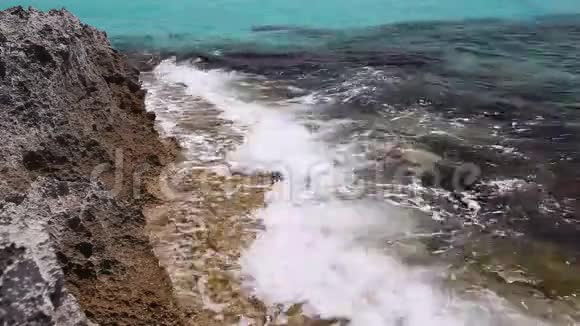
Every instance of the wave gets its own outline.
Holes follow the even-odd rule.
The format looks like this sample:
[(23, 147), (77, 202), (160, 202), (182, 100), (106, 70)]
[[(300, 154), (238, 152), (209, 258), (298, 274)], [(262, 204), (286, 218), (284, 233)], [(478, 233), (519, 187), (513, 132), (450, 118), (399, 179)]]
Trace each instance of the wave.
[[(430, 255), (417, 239), (421, 237), (421, 218), (403, 209), (378, 200), (345, 196), (344, 188), (352, 185), (352, 168), (359, 160), (342, 158), (353, 156), (355, 152), (340, 153), (340, 149), (347, 149), (352, 146), (334, 146), (324, 141), (324, 135), (328, 135), (339, 124), (316, 121), (312, 115), (319, 107), (308, 103), (307, 96), (290, 100), (266, 96), (264, 90), (271, 90), (276, 82), (256, 75), (220, 70), (202, 70), (189, 64), (178, 64), (174, 61), (164, 61), (155, 71), (164, 81), (185, 85), (188, 93), (210, 103), (222, 112), (222, 117), (231, 121), (244, 136), (244, 143), (226, 155), (231, 168), (248, 172), (275, 170), (284, 174), (284, 180), (274, 185), (266, 207), (255, 212), (255, 217), (265, 228), (241, 257), (242, 274), (245, 283), (259, 299), (272, 306), (280, 304), (287, 308), (299, 303), (303, 313), (316, 318), (349, 320), (352, 325), (494, 325), (501, 323), (528, 325), (542, 323), (524, 316), (493, 293), (482, 291), (469, 295), (464, 290), (444, 285), (450, 276), (436, 263), (411, 264), (405, 261), (410, 257), (426, 259)], [(353, 121), (343, 120), (340, 125), (348, 124)]]

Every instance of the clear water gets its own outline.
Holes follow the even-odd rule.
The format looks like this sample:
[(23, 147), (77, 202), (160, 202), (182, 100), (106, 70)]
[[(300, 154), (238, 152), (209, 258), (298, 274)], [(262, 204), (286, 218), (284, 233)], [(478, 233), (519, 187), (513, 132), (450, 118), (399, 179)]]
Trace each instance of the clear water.
[(252, 0), (217, 0), (213, 1), (185, 0), (164, 1), (154, 0), (137, 0), (117, 1), (109, 0), (93, 1), (71, 0), (5, 0), (0, 3), (0, 8), (14, 5), (33, 6), (43, 9), (66, 7), (86, 22), (105, 30), (113, 37), (149, 35), (153, 37), (161, 37), (171, 34), (190, 34), (196, 39), (205, 41), (217, 38), (252, 38), (251, 28), (255, 26), (272, 25), (285, 25), (321, 28), (345, 28), (362, 27), (399, 22), (434, 20), (456, 20), (486, 18), (528, 19), (540, 15), (546, 15), (580, 13), (580, 3), (576, 0), (556, 0), (552, 1), (532, 0), (476, 0), (472, 1), (454, 0), (310, 0), (274, 0), (270, 1)]

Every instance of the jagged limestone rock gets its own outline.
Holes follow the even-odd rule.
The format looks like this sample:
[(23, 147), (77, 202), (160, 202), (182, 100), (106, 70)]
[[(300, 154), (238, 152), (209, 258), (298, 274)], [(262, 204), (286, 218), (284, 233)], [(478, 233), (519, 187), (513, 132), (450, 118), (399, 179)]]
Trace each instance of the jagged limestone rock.
[(40, 11), (16, 7), (0, 11), (0, 151), (0, 325), (88, 325), (92, 323), (124, 325), (180, 325), (181, 319), (168, 278), (153, 253), (146, 234), (142, 206), (151, 196), (143, 186), (158, 175), (163, 165), (174, 160), (175, 148), (162, 143), (154, 127), (154, 115), (145, 112), (144, 96), (138, 78), (140, 73), (128, 64), (123, 56), (112, 48), (105, 33), (83, 24), (67, 10)]

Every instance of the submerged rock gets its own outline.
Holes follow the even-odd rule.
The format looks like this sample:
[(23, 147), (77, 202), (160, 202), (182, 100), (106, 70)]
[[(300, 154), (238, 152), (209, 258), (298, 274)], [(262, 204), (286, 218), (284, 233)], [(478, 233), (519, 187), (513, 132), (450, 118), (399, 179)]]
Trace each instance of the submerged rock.
[(0, 148), (0, 325), (88, 325), (93, 323), (123, 325), (180, 325), (181, 315), (176, 306), (168, 279), (153, 253), (144, 229), (145, 220), (141, 212), (143, 203), (151, 196), (145, 188), (146, 184), (158, 175), (163, 165), (174, 159), (174, 149), (162, 143), (144, 106), (145, 93), (138, 81), (139, 72), (111, 47), (105, 33), (83, 24), (67, 10), (40, 11), (15, 7), (0, 12), (0, 137), (3, 141)]

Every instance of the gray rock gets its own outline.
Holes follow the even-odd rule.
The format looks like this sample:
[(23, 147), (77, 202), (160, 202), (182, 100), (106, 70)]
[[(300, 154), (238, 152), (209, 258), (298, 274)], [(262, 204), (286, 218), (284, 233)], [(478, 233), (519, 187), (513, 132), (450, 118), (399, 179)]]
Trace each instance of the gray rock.
[(17, 7), (0, 11), (0, 149), (0, 325), (88, 325), (92, 323), (123, 325), (181, 325), (181, 314), (175, 303), (169, 281), (153, 253), (144, 229), (145, 220), (141, 212), (145, 200), (153, 198), (143, 187), (158, 175), (163, 165), (173, 160), (176, 149), (161, 142), (153, 124), (154, 116), (145, 112), (144, 101), (145, 91), (140, 88), (138, 71), (127, 63), (124, 57), (111, 47), (105, 33), (83, 24), (66, 10), (41, 11)]
[[(56, 249), (51, 238), (65, 236), (59, 233), (66, 231), (58, 226), (66, 225), (66, 221), (55, 220), (53, 216), (63, 216), (64, 212), (79, 208), (78, 194), (60, 197), (55, 194), (55, 187), (68, 187), (68, 184), (48, 179), (40, 179), (31, 186), (25, 200), (18, 205), (10, 203), (0, 213), (0, 320), (3, 324), (14, 325), (91, 325), (76, 300), (65, 287), (64, 274), (58, 261)], [(87, 191), (104, 194), (98, 191), (92, 185)]]

